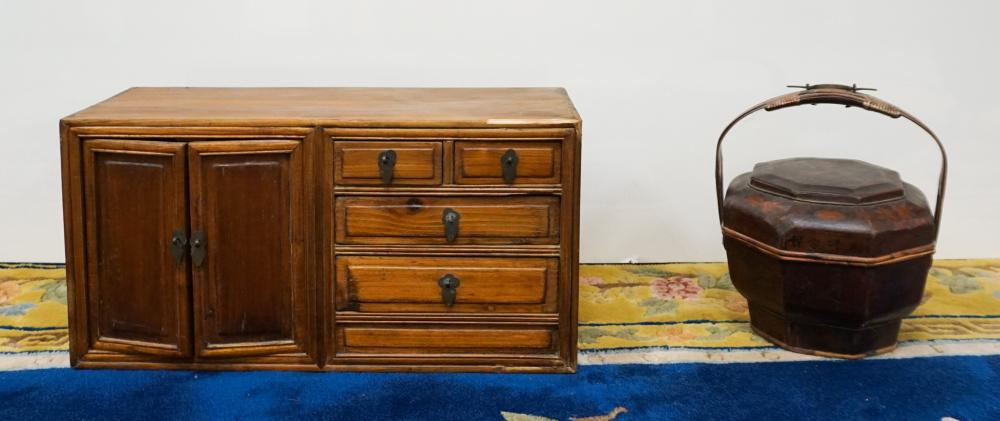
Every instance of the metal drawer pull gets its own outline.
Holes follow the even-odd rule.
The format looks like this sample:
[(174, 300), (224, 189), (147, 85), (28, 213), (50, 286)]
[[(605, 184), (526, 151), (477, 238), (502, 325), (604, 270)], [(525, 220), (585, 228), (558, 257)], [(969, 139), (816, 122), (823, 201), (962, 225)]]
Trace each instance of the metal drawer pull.
[(396, 154), (394, 150), (384, 150), (378, 156), (378, 164), (381, 181), (385, 184), (390, 184), (393, 178), (394, 166), (396, 162)]
[(450, 274), (446, 274), (438, 280), (438, 284), (441, 289), (442, 297), (442, 301), (446, 306), (451, 307), (454, 305), (457, 294), (457, 288), (460, 283), (460, 279)]
[(447, 208), (443, 210), (442, 221), (444, 226), (445, 236), (448, 242), (454, 242), (458, 236), (460, 215), (459, 213), (450, 208)]
[(170, 243), (170, 251), (172, 256), (177, 264), (180, 264), (183, 260), (185, 252), (185, 247), (187, 244), (187, 238), (185, 232), (179, 229), (173, 232)]
[(205, 238), (205, 234), (201, 231), (195, 231), (191, 238), (191, 252), (192, 262), (196, 267), (200, 267), (204, 261), (207, 253), (207, 243)]
[(501, 163), (504, 181), (508, 184), (513, 184), (516, 177), (517, 167), (519, 160), (517, 153), (512, 149), (508, 149), (501, 157)]

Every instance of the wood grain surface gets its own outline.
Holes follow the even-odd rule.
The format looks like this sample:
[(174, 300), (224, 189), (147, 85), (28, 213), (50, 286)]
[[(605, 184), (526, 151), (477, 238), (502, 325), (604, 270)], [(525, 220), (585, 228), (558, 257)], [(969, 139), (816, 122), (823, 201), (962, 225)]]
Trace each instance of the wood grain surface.
[[(558, 242), (559, 228), (559, 201), (557, 197), (543, 197), (528, 196), (507, 198), (481, 197), (345, 197), (337, 198), (337, 242), (347, 244), (552, 244)], [(443, 214), (448, 208), (460, 215), (458, 226), (458, 237), (452, 242), (446, 238)]]
[(572, 127), (579, 122), (579, 117), (564, 90), (560, 88), (171, 88), (141, 87), (127, 90), (107, 100), (65, 118), (66, 123), (72, 125), (142, 126), (272, 126), (415, 127), (563, 126)]

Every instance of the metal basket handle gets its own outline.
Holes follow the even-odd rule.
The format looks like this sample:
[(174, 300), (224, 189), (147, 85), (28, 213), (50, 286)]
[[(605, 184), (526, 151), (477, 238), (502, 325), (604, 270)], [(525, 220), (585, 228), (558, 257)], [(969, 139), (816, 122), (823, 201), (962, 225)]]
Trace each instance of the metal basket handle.
[(735, 125), (748, 116), (762, 109), (769, 111), (806, 104), (840, 104), (849, 107), (854, 106), (895, 118), (904, 117), (928, 133), (939, 148), (942, 157), (937, 196), (934, 212), (934, 238), (936, 239), (940, 226), (947, 173), (947, 156), (942, 143), (933, 131), (917, 118), (893, 105), (878, 98), (858, 92), (867, 89), (837, 84), (803, 85), (803, 90), (776, 97), (755, 105), (738, 116), (725, 127), (718, 140), (716, 150), (716, 180), (717, 202), (720, 224), (722, 223), (723, 198), (723, 167), (722, 144), (726, 136)]

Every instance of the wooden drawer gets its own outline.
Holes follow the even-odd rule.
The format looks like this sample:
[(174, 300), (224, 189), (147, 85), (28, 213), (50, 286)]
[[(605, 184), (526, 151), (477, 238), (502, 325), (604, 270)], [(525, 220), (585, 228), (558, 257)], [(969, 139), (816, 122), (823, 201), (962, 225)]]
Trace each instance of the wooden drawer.
[[(416, 257), (348, 256), (337, 257), (337, 309), (343, 311), (380, 312), (441, 312), (554, 313), (557, 308), (558, 258)], [(443, 290), (438, 281), (449, 275), (458, 280), (453, 305), (449, 306), (444, 303)]]
[[(527, 196), (523, 197), (339, 197), (336, 201), (336, 242), (342, 244), (557, 244), (559, 240), (559, 224), (560, 198), (556, 196)], [(458, 213), (456, 236), (451, 242), (447, 237), (446, 232), (445, 213)]]
[(365, 323), (339, 323), (336, 329), (336, 356), (363, 355), (415, 356), (454, 355), (471, 356), (512, 354), (523, 355), (554, 355), (557, 348), (557, 330), (555, 326), (535, 325), (519, 325), (424, 323), (391, 323), (387, 324)]
[[(561, 175), (561, 144), (557, 142), (492, 142), (460, 141), (455, 143), (455, 184), (559, 184)], [(505, 158), (514, 155), (513, 183), (508, 183), (504, 177)]]
[[(335, 182), (339, 185), (375, 185), (398, 186), (415, 186), (438, 185), (442, 183), (442, 147), (440, 142), (402, 142), (380, 141), (338, 141), (334, 141), (334, 160)], [(381, 178), (380, 160), (385, 153), (392, 157), (391, 180), (387, 183)]]

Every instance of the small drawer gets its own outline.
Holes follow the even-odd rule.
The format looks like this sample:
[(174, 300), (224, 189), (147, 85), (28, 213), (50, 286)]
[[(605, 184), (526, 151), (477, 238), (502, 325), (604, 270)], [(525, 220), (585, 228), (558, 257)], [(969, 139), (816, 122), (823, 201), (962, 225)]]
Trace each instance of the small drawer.
[(557, 142), (482, 142), (460, 141), (455, 143), (455, 184), (516, 184), (559, 184), (561, 176), (561, 144)]
[(341, 311), (382, 312), (437, 312), (554, 313), (557, 308), (558, 258), (418, 257), (343, 256), (337, 258), (337, 309)]
[(379, 141), (334, 141), (334, 151), (335, 183), (339, 185), (374, 185), (393, 186), (438, 185), (442, 183), (442, 146), (440, 142), (401, 142)]
[(336, 201), (336, 242), (340, 244), (435, 244), (439, 245), (500, 244), (514, 245), (531, 244), (558, 244), (560, 203), (558, 196), (526, 196), (522, 197), (339, 197)]
[(515, 354), (522, 355), (555, 355), (557, 346), (557, 330), (555, 326), (533, 326), (474, 324), (449, 324), (441, 323), (381, 324), (339, 323), (336, 332), (337, 356), (364, 354), (375, 356), (380, 354), (400, 356), (405, 355), (420, 356), (459, 354), (463, 356)]

